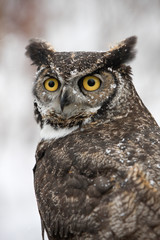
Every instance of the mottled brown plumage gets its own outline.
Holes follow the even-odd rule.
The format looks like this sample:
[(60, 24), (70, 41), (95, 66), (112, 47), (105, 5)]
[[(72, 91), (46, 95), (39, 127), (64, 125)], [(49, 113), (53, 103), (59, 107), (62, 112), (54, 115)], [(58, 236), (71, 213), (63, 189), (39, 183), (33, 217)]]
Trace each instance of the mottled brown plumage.
[[(160, 131), (159, 127), (140, 99), (132, 83), (130, 67), (125, 65), (127, 61), (132, 59), (135, 53), (134, 48), (136, 37), (130, 37), (107, 52), (85, 52), (57, 53), (50, 46), (44, 42), (32, 40), (27, 49), (27, 54), (38, 67), (38, 71), (33, 90), (35, 101), (35, 116), (42, 129), (42, 138), (37, 148), (36, 155), (36, 165), (34, 169), (34, 177), (35, 191), (43, 228), (46, 230), (49, 240), (64, 239), (85, 240), (160, 240)], [(90, 92), (84, 89), (83, 81), (86, 75), (99, 77), (101, 83), (98, 89)], [(60, 87), (54, 92), (50, 92), (43, 88), (45, 80), (50, 77), (58, 79)]]

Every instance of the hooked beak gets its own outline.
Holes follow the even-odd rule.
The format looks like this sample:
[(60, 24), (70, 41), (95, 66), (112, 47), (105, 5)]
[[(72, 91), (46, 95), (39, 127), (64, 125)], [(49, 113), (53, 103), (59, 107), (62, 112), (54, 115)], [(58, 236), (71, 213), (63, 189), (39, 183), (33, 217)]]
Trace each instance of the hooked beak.
[(65, 92), (62, 92), (60, 99), (60, 106), (62, 111), (63, 111), (65, 106), (68, 106), (71, 102), (71, 100), (69, 98), (69, 92), (67, 91), (63, 91)]

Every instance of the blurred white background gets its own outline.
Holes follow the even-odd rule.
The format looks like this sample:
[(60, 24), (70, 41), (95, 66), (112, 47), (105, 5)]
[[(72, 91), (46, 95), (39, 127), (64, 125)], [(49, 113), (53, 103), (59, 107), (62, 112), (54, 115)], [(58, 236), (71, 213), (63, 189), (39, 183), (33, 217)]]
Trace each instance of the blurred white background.
[(41, 240), (40, 222), (34, 194), (32, 170), (35, 162), (34, 155), (37, 143), (39, 140), (39, 130), (34, 120), (31, 89), (36, 67), (30, 66), (30, 61), (24, 56), (25, 48), (29, 39), (33, 37), (37, 37), (45, 39), (53, 44), (54, 48), (59, 51), (81, 50), (92, 51), (107, 50), (111, 46), (127, 37), (134, 35), (138, 36), (137, 52), (137, 57), (131, 64), (133, 71), (133, 80), (137, 90), (142, 99), (157, 121), (160, 124), (160, 54), (160, 0), (151, 1), (147, 0), (93, 0), (27, 0), (0, 0), (0, 154), (0, 240)]

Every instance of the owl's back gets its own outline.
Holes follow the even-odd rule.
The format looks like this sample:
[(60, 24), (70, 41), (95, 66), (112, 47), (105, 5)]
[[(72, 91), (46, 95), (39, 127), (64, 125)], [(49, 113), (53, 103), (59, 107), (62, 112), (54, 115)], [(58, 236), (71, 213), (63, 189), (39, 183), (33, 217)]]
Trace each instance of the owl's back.
[(159, 146), (160, 140), (160, 129), (143, 105), (138, 111), (130, 114), (124, 119), (116, 119), (112, 122), (86, 125), (86, 126), (63, 138), (57, 140), (43, 141), (38, 145), (37, 152), (37, 162), (35, 170), (35, 189), (39, 208), (43, 223), (47, 231), (50, 240), (57, 239), (131, 239), (160, 239), (160, 220), (159, 185), (160, 181), (159, 164), (160, 150)]

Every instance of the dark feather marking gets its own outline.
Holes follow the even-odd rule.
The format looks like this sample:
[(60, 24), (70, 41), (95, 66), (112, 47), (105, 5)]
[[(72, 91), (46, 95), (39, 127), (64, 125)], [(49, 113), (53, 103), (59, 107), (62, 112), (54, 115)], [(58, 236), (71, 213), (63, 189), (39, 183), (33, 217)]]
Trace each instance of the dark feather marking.
[(35, 101), (34, 103), (34, 112), (35, 118), (37, 123), (40, 123), (40, 126), (42, 129), (44, 122), (42, 118), (41, 114), (38, 109), (37, 103)]
[(26, 48), (26, 56), (30, 57), (31, 59), (35, 65), (40, 66), (44, 64), (47, 65), (49, 65), (49, 61), (50, 59), (49, 57), (54, 50), (53, 49), (49, 44), (44, 41), (42, 41), (38, 39), (31, 39), (29, 44)]
[(123, 64), (134, 59), (134, 58), (136, 54), (136, 50), (134, 48), (136, 44), (137, 40), (137, 37), (135, 36), (131, 36), (133, 37), (128, 38), (125, 40), (121, 42), (115, 47), (108, 52), (110, 53), (106, 58), (106, 64), (109, 68), (110, 67), (116, 68), (122, 64)]
[(46, 124), (48, 124), (56, 129), (61, 128), (69, 127), (70, 128), (74, 126), (78, 126), (82, 127), (81, 126), (83, 122), (86, 118), (92, 117), (93, 113), (87, 114), (88, 113), (80, 114), (79, 115), (66, 119), (59, 117), (61, 116), (56, 115), (56, 113), (52, 112), (54, 113), (50, 113), (50, 116), (46, 116)]
[[(118, 84), (118, 82), (115, 75), (114, 79), (115, 83), (117, 86), (114, 90), (112, 94), (113, 95), (110, 95), (108, 99), (104, 102), (102, 106), (92, 118), (93, 122), (94, 121), (99, 118), (101, 118), (101, 115), (107, 114), (107, 111), (106, 111), (109, 105), (112, 101), (117, 92)], [(112, 73), (113, 75), (115, 74), (113, 73)]]

